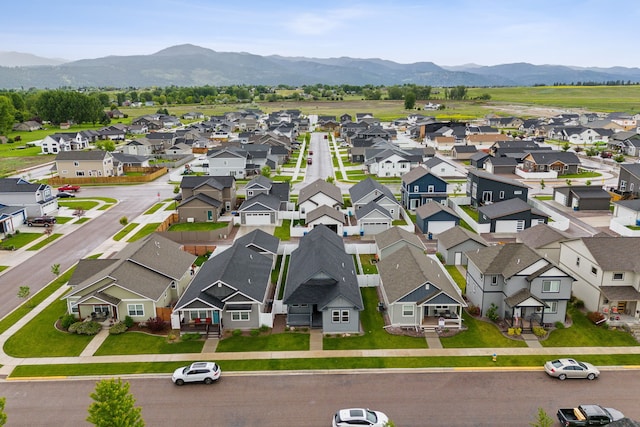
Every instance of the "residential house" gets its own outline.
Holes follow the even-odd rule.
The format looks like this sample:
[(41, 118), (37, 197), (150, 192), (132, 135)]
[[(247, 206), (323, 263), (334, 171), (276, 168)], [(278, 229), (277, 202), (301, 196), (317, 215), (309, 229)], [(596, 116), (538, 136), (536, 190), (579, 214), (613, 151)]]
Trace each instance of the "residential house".
[(59, 152), (56, 157), (56, 168), (60, 178), (95, 177), (104, 177), (119, 176), (124, 174), (122, 164), (115, 162), (111, 153), (101, 150), (94, 150), (90, 151), (67, 151)]
[(22, 206), (8, 206), (0, 203), (0, 231), (3, 235), (12, 234), (16, 232), (20, 226), (22, 226), (27, 218), (26, 208)]
[(317, 226), (300, 239), (299, 246), (291, 254), (287, 274), (283, 300), (287, 313), (287, 326), (321, 328), (323, 333), (360, 333), (360, 311), (365, 310), (356, 275), (353, 257), (345, 251), (343, 240), (335, 232), (324, 226)]
[(123, 321), (127, 315), (137, 322), (144, 322), (152, 318), (160, 317), (164, 320), (169, 321), (172, 306), (176, 303), (192, 279), (193, 264), (197, 257), (182, 250), (180, 245), (156, 233), (128, 245), (112, 258), (106, 259), (81, 259), (69, 282), (71, 289), (63, 298), (67, 303), (67, 311), (80, 319), (109, 319)]
[(550, 260), (556, 264), (559, 262), (560, 246), (561, 242), (570, 239), (567, 235), (553, 227), (547, 224), (537, 224), (516, 234), (516, 243), (522, 243), (534, 250), (543, 257)]
[(476, 146), (477, 149), (488, 149), (498, 142), (509, 141), (513, 140), (511, 136), (502, 134), (489, 133), (489, 134), (468, 135), (464, 138), (463, 142), (468, 145)]
[(221, 209), (222, 213), (231, 211), (236, 208), (237, 203), (236, 184), (234, 176), (211, 176), (205, 175), (203, 176), (184, 176), (181, 181), (180, 185), (182, 200), (183, 202), (197, 194), (204, 194), (220, 202), (222, 206)]
[(469, 171), (466, 188), (467, 196), (471, 198), (471, 204), (476, 207), (483, 204), (514, 198), (518, 198), (526, 202), (528, 197), (528, 191), (529, 187), (516, 180), (491, 174), (480, 170), (473, 169)]
[(437, 251), (442, 257), (446, 265), (467, 265), (467, 259), (466, 252), (473, 251), (482, 248), (487, 247), (488, 243), (479, 235), (458, 225), (444, 231), (437, 236)]
[(244, 225), (276, 225), (279, 219), (278, 212), (280, 209), (281, 203), (280, 199), (275, 195), (262, 193), (245, 200), (238, 209), (238, 213), (240, 217), (240, 223)]
[(628, 316), (637, 321), (640, 317), (640, 258), (637, 254), (640, 243), (640, 237), (598, 237), (594, 236), (570, 240), (561, 242), (559, 266), (571, 274), (576, 280), (573, 286), (573, 292), (574, 296), (584, 302), (585, 308), (589, 311), (597, 311), (607, 315), (611, 314)]
[(247, 153), (243, 151), (233, 151), (225, 148), (208, 151), (207, 158), (209, 166), (209, 175), (214, 176), (221, 176), (226, 175), (233, 176), (238, 179), (242, 179), (246, 177), (247, 161)]
[(386, 209), (374, 201), (372, 201), (367, 204), (359, 207), (355, 212), (356, 222), (360, 229), (360, 235), (370, 235), (379, 233), (388, 229), (393, 225), (393, 215)]
[(640, 163), (636, 163), (626, 164), (620, 164), (617, 189), (614, 191), (626, 198), (640, 198)]
[(607, 145), (609, 149), (612, 149), (630, 156), (638, 157), (640, 154), (640, 134), (636, 131), (624, 131), (615, 133), (610, 137)]
[(609, 130), (589, 128), (579, 127), (564, 127), (562, 130), (560, 139), (568, 142), (571, 144), (580, 146), (585, 145), (592, 145), (596, 142), (607, 142), (609, 137), (613, 132)]
[(352, 206), (356, 213), (361, 208), (368, 205), (373, 202), (379, 206), (391, 216), (392, 220), (396, 220), (401, 218), (401, 206), (389, 188), (370, 177), (352, 186), (349, 191)]
[(306, 215), (305, 224), (308, 227), (315, 227), (321, 225), (325, 226), (342, 236), (346, 236), (346, 232), (344, 230), (344, 226), (348, 224), (346, 215), (342, 211), (323, 204), (316, 207), (308, 211)]
[(417, 235), (397, 226), (394, 226), (385, 231), (379, 233), (374, 236), (374, 238), (376, 245), (376, 258), (378, 261), (385, 258), (400, 249), (406, 246), (412, 246), (421, 251), (425, 251), (426, 249), (421, 240)]
[(122, 146), (122, 152), (126, 154), (132, 155), (143, 156), (151, 156), (154, 152), (154, 148), (151, 142), (145, 137), (142, 137), (131, 140)]
[(516, 158), (510, 157), (501, 157), (489, 156), (484, 160), (483, 164), (484, 168), (488, 173), (493, 174), (515, 174), (516, 169), (518, 162)]
[(599, 186), (583, 185), (574, 186), (568, 186), (554, 187), (553, 192), (554, 200), (564, 206), (571, 207), (575, 210), (609, 210), (611, 199), (611, 194)]
[(401, 204), (406, 209), (414, 210), (424, 204), (434, 201), (441, 204), (447, 200), (447, 182), (443, 179), (435, 174), (429, 169), (421, 165), (412, 169), (402, 177), (401, 192)]
[(574, 152), (564, 151), (556, 151), (534, 151), (529, 153), (524, 156), (521, 168), (526, 172), (544, 172), (555, 171), (558, 175), (575, 174), (579, 173), (579, 168), (581, 164), (580, 160)]
[(72, 132), (70, 133), (56, 133), (51, 135), (47, 135), (42, 141), (41, 146), (41, 152), (44, 154), (54, 154), (66, 151), (77, 151), (87, 149), (91, 140), (82, 132)]
[(542, 326), (565, 321), (568, 303), (571, 297), (572, 284), (574, 280), (572, 273), (556, 265), (522, 243), (508, 243), (474, 250), (466, 253), (468, 259), (466, 296), (470, 304), (479, 307), (483, 317), (494, 307), (496, 314), (507, 321), (510, 326), (531, 329), (535, 326)]
[(441, 178), (446, 179), (461, 179), (466, 178), (466, 173), (463, 169), (459, 168), (455, 165), (448, 161), (438, 157), (433, 157), (423, 162), (423, 166), (427, 167), (431, 173)]
[(277, 258), (280, 240), (276, 237), (260, 229), (255, 229), (244, 235), (236, 237), (234, 244), (242, 245), (272, 259), (274, 268)]
[(27, 131), (29, 132), (37, 130), (42, 129), (42, 124), (36, 121), (27, 121), (19, 123), (13, 125), (12, 130), (18, 132), (23, 132)]
[(478, 224), (490, 224), (490, 233), (516, 233), (533, 226), (542, 223), (547, 223), (548, 216), (519, 198), (513, 198), (495, 202), (478, 207)]
[(131, 155), (115, 151), (110, 154), (112, 154), (114, 160), (114, 164), (120, 164), (124, 167), (150, 167), (150, 158), (146, 156), (141, 156)]
[(455, 144), (451, 150), (451, 155), (454, 159), (459, 160), (470, 160), (472, 156), (478, 152), (477, 146), (473, 145), (463, 145)]
[(298, 208), (301, 215), (305, 215), (315, 209), (321, 206), (327, 206), (335, 210), (342, 208), (343, 204), (341, 189), (334, 184), (321, 179), (318, 179), (313, 182), (301, 188), (298, 197)]
[(274, 289), (271, 283), (271, 274), (273, 263), (273, 257), (261, 253), (236, 240), (231, 247), (212, 256), (203, 264), (191, 283), (174, 308), (172, 327), (178, 326), (182, 333), (196, 332), (219, 336), (225, 331), (256, 329), (263, 325), (272, 326), (271, 303)]
[(430, 238), (434, 234), (439, 234), (460, 224), (460, 218), (456, 212), (453, 209), (446, 205), (438, 203), (427, 203), (418, 207), (415, 212), (416, 214), (416, 224), (422, 233), (428, 234)]
[(364, 162), (367, 168), (369, 174), (381, 177), (392, 177), (401, 176), (408, 172), (411, 168), (415, 167), (423, 161), (423, 154), (421, 150), (411, 149), (402, 150), (398, 148), (392, 148), (380, 149), (374, 147), (365, 149)]
[[(49, 185), (38, 183), (32, 183), (27, 180), (20, 178), (0, 178), (0, 205), (5, 207), (5, 215), (9, 215), (8, 211), (18, 212), (20, 208), (24, 208), (26, 215), (32, 217), (50, 215), (54, 214), (58, 208), (58, 202)], [(14, 216), (13, 212), (10, 216)]]
[(630, 199), (628, 200), (620, 200), (613, 202), (613, 218), (617, 219), (622, 225), (629, 225), (640, 226), (640, 199)]
[(379, 290), (383, 306), (388, 317), (390, 326), (395, 327), (406, 327), (420, 329), (432, 329), (445, 328), (462, 329), (462, 309), (467, 306), (462, 296), (459, 288), (435, 256), (426, 255), (423, 251), (412, 245), (407, 244), (390, 254), (382, 258), (377, 264), (380, 277)]
[(486, 161), (490, 158), (489, 154), (483, 151), (478, 151), (470, 157), (470, 165), (475, 168), (480, 169), (484, 169), (484, 165)]

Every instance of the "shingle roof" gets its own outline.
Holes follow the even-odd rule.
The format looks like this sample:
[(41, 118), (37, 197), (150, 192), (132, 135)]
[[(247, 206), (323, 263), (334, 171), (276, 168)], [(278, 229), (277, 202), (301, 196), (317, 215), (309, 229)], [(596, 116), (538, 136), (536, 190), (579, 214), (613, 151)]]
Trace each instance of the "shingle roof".
[(555, 150), (553, 151), (531, 151), (527, 156), (531, 156), (535, 163), (541, 165), (549, 165), (556, 162), (560, 162), (569, 165), (580, 164), (580, 160), (575, 153), (568, 151), (559, 151)]
[(364, 180), (352, 186), (349, 190), (350, 195), (352, 203), (356, 203), (369, 194), (376, 190), (393, 200), (396, 200), (395, 197), (389, 188), (381, 184), (377, 181), (369, 177)]
[(405, 241), (413, 245), (424, 249), (424, 245), (418, 236), (405, 230), (402, 228), (395, 226), (374, 235), (374, 239), (378, 248), (383, 249), (400, 241)]
[(479, 270), (482, 274), (502, 274), (505, 278), (509, 278), (543, 258), (526, 245), (519, 243), (508, 243), (508, 244), (492, 246), (471, 251), (464, 253), (467, 257)]
[(448, 206), (435, 202), (428, 202), (430, 203), (425, 203), (418, 207), (415, 211), (416, 215), (423, 219), (427, 218), (440, 212), (445, 212), (459, 219), (459, 216), (453, 209)]
[(514, 186), (525, 188), (531, 188), (526, 185), (516, 180), (508, 178), (503, 176), (491, 174), (485, 171), (477, 169), (469, 169), (469, 175), (474, 175), (480, 178), (484, 179), (503, 183), (508, 184)]
[(640, 246), (640, 237), (583, 237), (582, 241), (594, 258), (599, 266), (606, 271), (633, 271), (640, 274), (640, 256), (638, 256), (638, 249)]
[(640, 199), (630, 199), (628, 200), (621, 200), (614, 202), (612, 202), (616, 205), (618, 205), (631, 210), (640, 211)]
[(244, 246), (254, 246), (264, 250), (271, 253), (276, 254), (277, 252), (280, 240), (276, 237), (259, 229), (257, 229), (235, 239), (234, 244), (238, 244)]
[(554, 242), (560, 242), (569, 238), (563, 233), (547, 224), (538, 224), (534, 226), (519, 232), (516, 237), (519, 243), (523, 243), (528, 246), (534, 249), (540, 248)]
[(336, 220), (344, 224), (345, 222), (345, 214), (338, 210), (331, 207), (327, 205), (320, 205), (320, 206), (308, 212), (306, 218), (306, 223), (309, 223), (324, 216), (327, 216)]
[(298, 203), (300, 204), (317, 194), (320, 193), (324, 194), (336, 201), (342, 204), (343, 200), (341, 191), (339, 187), (322, 179), (317, 179), (311, 183), (301, 188), (299, 192)]
[(55, 160), (82, 160), (87, 161), (102, 160), (107, 157), (111, 157), (111, 154), (107, 152), (102, 150), (80, 151), (77, 151), (65, 151), (59, 152), (56, 156)]
[(446, 249), (448, 249), (458, 245), (468, 240), (472, 240), (481, 244), (488, 247), (488, 243), (479, 235), (459, 226), (455, 226), (437, 235), (438, 240), (438, 244), (440, 244)]
[(374, 211), (378, 211), (381, 215), (391, 220), (392, 216), (387, 209), (384, 208), (374, 202), (370, 202), (362, 206), (354, 212), (357, 219), (361, 219), (365, 217), (369, 214)]
[(526, 202), (518, 198), (514, 198), (490, 204), (484, 205), (478, 208), (478, 212), (491, 219), (499, 218), (504, 216), (526, 211), (530, 210), (537, 215), (548, 217), (546, 214), (534, 208)]
[(203, 193), (198, 193), (186, 199), (182, 200), (178, 207), (182, 207), (187, 205), (193, 201), (196, 200), (200, 201), (215, 208), (219, 208), (221, 206), (222, 202), (207, 195)]
[(261, 205), (267, 210), (275, 211), (279, 210), (281, 200), (275, 196), (262, 193), (244, 201), (239, 208), (240, 211), (245, 210), (250, 210), (251, 207), (255, 207), (257, 205)]
[(190, 189), (196, 188), (204, 184), (210, 185), (212, 188), (220, 189), (232, 187), (235, 180), (234, 176), (214, 176), (205, 175), (201, 176), (183, 176), (181, 182), (180, 187)]
[(405, 183), (409, 183), (409, 184), (430, 173), (430, 172), (425, 166), (419, 165), (403, 175), (401, 179)]
[(28, 181), (21, 178), (4, 178), (0, 180), (0, 193), (14, 192), (18, 192), (35, 193), (36, 191), (44, 189), (48, 185), (37, 183), (32, 183)]

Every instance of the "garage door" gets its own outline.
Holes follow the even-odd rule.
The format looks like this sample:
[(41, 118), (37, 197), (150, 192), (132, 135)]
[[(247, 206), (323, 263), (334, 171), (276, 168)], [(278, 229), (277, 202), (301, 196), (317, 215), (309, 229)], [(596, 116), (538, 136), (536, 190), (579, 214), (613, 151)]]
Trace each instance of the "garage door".
[(245, 225), (269, 225), (271, 222), (271, 215), (268, 213), (245, 213)]
[(496, 225), (495, 230), (496, 233), (513, 233), (517, 231), (519, 221), (515, 220), (503, 220), (501, 221), (496, 221)]
[(378, 222), (368, 222), (362, 224), (363, 229), (365, 235), (370, 235), (379, 233), (384, 231), (390, 228), (390, 224), (387, 222), (382, 223)]
[(455, 227), (455, 221), (431, 221), (427, 224), (428, 232), (435, 234), (438, 234), (443, 232), (451, 228)]
[(567, 197), (565, 194), (558, 192), (556, 192), (554, 196), (554, 200), (564, 206), (567, 206)]

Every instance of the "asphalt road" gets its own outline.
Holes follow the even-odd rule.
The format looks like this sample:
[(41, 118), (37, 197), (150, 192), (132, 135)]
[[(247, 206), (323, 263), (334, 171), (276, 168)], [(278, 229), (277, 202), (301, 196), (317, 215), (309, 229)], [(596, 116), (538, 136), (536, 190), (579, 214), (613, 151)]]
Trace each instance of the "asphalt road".
[[(174, 196), (172, 186), (167, 184), (168, 174), (153, 182), (142, 185), (103, 187), (83, 187), (76, 197), (102, 196), (118, 199), (120, 203), (107, 210), (101, 215), (89, 221), (77, 229), (50, 244), (19, 265), (7, 270), (2, 276), (0, 282), (0, 319), (24, 301), (17, 297), (17, 293), (20, 286), (29, 286), (32, 294), (46, 285), (54, 278), (51, 272), (51, 266), (57, 263), (61, 265), (60, 272), (65, 271), (80, 259), (92, 254), (94, 249), (122, 228), (119, 219), (125, 215), (131, 221), (156, 202)], [(2, 263), (2, 254), (0, 254), (0, 266)]]
[[(640, 392), (640, 371), (605, 371), (597, 381), (569, 380), (562, 382), (548, 377), (542, 371), (526, 372), (387, 373), (375, 372), (364, 374), (338, 374), (251, 376), (223, 376), (219, 382), (210, 386), (195, 384), (178, 387), (173, 385), (168, 376), (161, 378), (130, 379), (131, 389), (147, 426), (175, 426), (179, 425), (236, 427), (329, 426), (332, 414), (339, 408), (364, 406), (385, 412), (398, 427), (450, 426), (527, 426), (534, 421), (540, 406), (555, 420), (556, 409), (586, 403), (597, 403), (619, 409), (628, 417), (640, 419), (637, 397)], [(89, 425), (85, 420), (91, 400), (89, 396), (95, 386), (95, 380), (69, 380), (65, 381), (8, 382), (3, 384), (1, 394), (7, 397), (8, 426), (76, 426)]]

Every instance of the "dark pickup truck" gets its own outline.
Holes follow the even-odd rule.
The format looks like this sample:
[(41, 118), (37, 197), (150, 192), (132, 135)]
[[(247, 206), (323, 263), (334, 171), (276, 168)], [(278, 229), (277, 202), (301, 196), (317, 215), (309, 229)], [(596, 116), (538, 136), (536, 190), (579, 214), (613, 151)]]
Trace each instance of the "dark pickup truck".
[(625, 417), (621, 412), (611, 408), (607, 408), (594, 404), (587, 404), (585, 405), (580, 405), (575, 408), (567, 408), (559, 409), (557, 413), (557, 417), (561, 425), (566, 427), (575, 426), (585, 426), (606, 425)]

